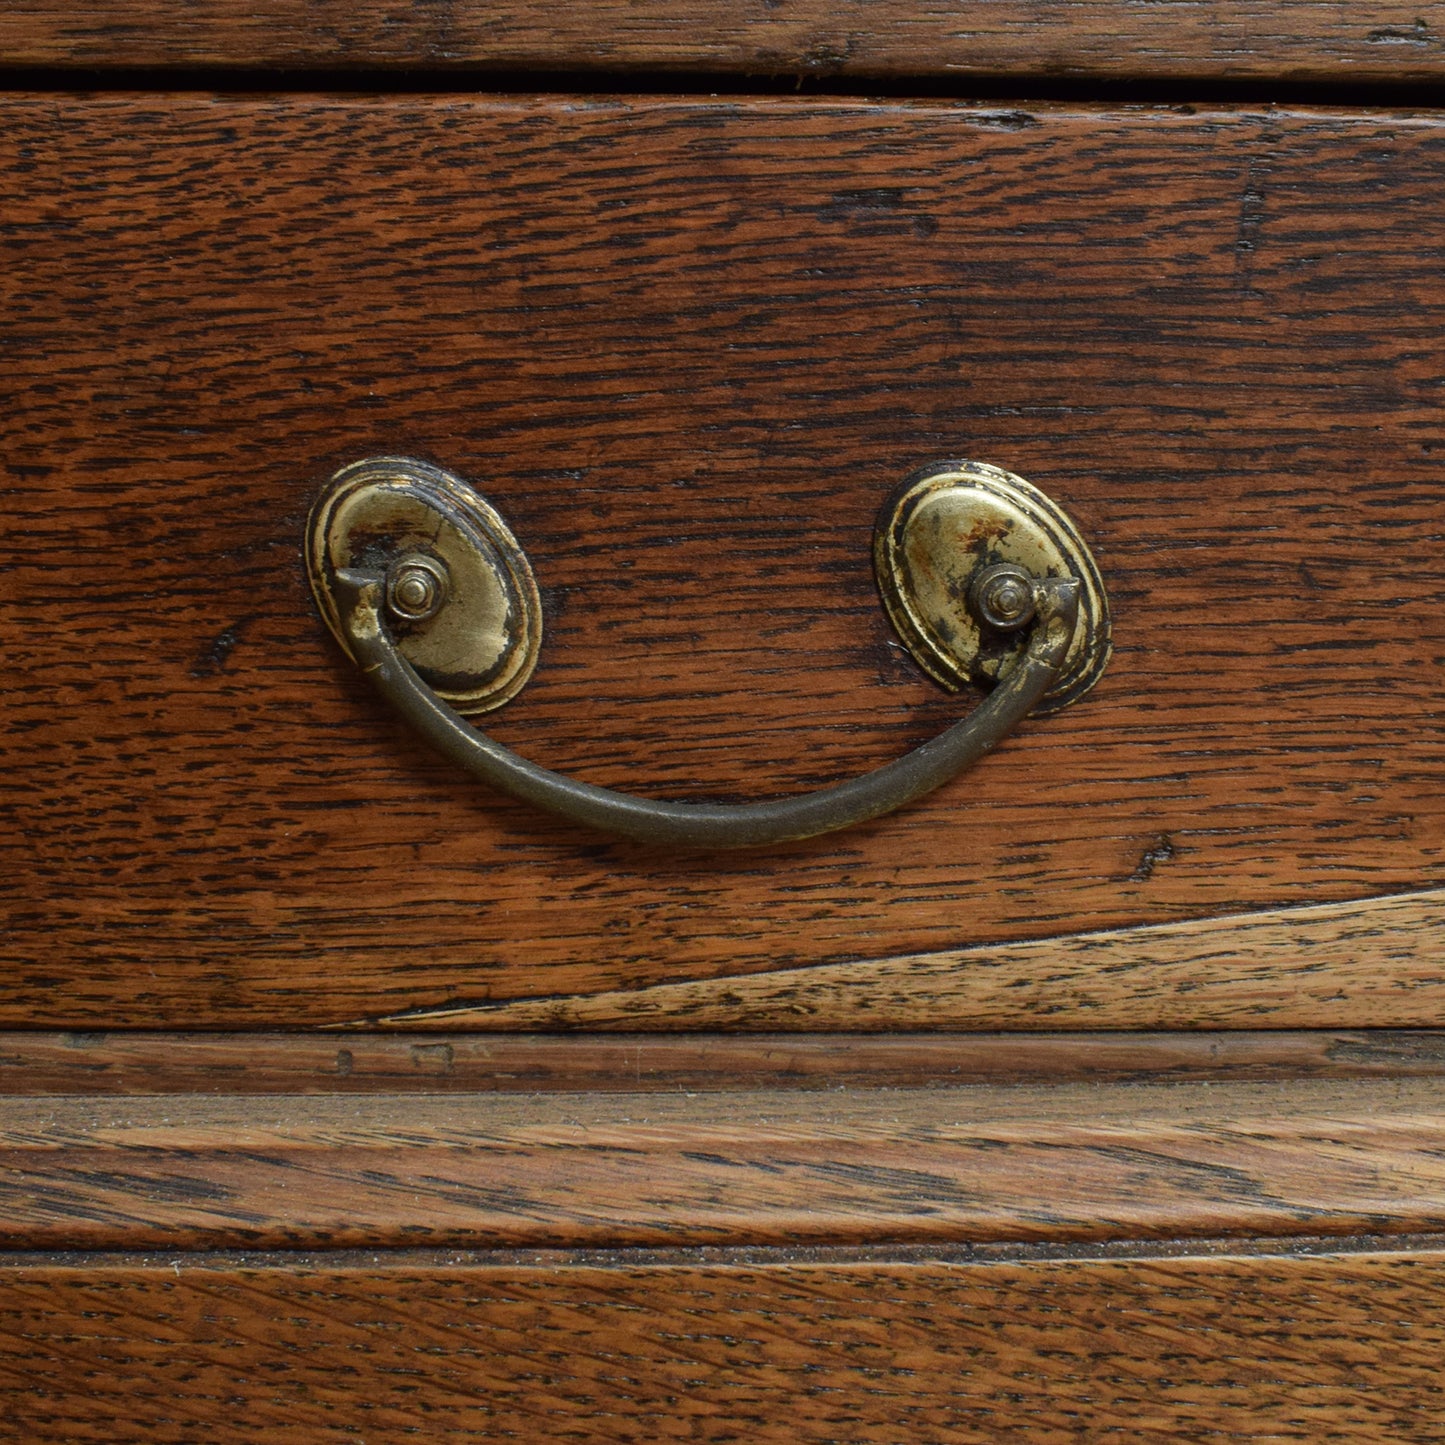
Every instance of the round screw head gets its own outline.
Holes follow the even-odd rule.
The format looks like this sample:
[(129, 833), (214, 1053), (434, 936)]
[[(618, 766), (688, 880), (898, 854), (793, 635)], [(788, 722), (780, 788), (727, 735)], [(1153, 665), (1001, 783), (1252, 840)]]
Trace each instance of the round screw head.
[(388, 608), (395, 617), (408, 622), (424, 621), (436, 615), (448, 599), (449, 581), (445, 567), (435, 559), (421, 554), (410, 554), (397, 559), (387, 570), (385, 594)]
[(985, 569), (974, 580), (969, 589), (969, 605), (978, 621), (999, 631), (1017, 631), (1033, 620), (1037, 606), (1034, 589), (1036, 580), (1030, 572), (1016, 564), (1000, 563)]

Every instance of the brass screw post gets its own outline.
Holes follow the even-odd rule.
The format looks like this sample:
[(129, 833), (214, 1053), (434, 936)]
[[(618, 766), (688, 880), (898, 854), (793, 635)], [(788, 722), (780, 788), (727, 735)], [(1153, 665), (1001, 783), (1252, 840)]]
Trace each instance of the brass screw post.
[(1010, 563), (1000, 563), (985, 569), (975, 578), (969, 589), (969, 605), (975, 616), (981, 623), (1000, 631), (1017, 631), (1029, 623), (1036, 614), (1035, 579), (1026, 569)]
[(396, 617), (409, 622), (425, 621), (434, 616), (446, 603), (449, 592), (449, 580), (444, 566), (433, 558), (420, 554), (409, 554), (398, 559), (389, 567), (386, 577), (385, 595), (388, 608)]

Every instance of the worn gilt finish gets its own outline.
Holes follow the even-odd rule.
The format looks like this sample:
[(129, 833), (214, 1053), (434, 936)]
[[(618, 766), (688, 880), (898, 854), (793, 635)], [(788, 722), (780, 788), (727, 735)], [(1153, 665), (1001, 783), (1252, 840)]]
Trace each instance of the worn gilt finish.
[(336, 577), (354, 568), (378, 568), (394, 645), (423, 681), (454, 710), (469, 715), (497, 708), (521, 691), (536, 665), (542, 638), (542, 610), (537, 585), (525, 554), (495, 508), (459, 478), (439, 468), (407, 458), (375, 458), (351, 464), (337, 473), (311, 511), (303, 544), (314, 600), (336, 639), (350, 653), (355, 653), (337, 599)]
[(990, 685), (1009, 677), (1022, 655), (1032, 610), (1023, 600), (1023, 584), (1031, 577), (1071, 577), (1078, 583), (1077, 615), (1072, 638), (1057, 677), (1035, 707), (1037, 713), (1053, 712), (1076, 701), (1099, 680), (1110, 654), (1109, 608), (1103, 580), (1083, 538), (1060, 505), (1022, 479), (987, 463), (957, 462), (925, 467), (906, 480), (881, 511), (875, 534), (875, 568), (880, 592), (893, 625), (919, 664), (938, 682), (953, 692), (969, 681)]

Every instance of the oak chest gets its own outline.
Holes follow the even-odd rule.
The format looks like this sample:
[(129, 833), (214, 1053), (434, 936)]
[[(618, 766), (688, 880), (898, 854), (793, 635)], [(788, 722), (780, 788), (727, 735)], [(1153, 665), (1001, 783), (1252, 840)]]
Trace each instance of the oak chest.
[(1445, 1208), (1444, 1044), (1445, 147), (1438, 17), (1326, 6), (880, 5), (234, 5), (23, 7), (0, 16), (0, 458), (10, 539), (1, 597), (5, 934), (0, 962), (0, 1375), (16, 1440), (481, 1440), (1438, 1440)]

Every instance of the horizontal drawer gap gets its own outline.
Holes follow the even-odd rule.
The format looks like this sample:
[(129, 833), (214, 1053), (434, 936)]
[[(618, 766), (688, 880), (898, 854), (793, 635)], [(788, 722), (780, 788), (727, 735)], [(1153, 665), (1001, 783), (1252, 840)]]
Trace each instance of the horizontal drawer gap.
[(1298, 1236), (1280, 1239), (1249, 1237), (1179, 1240), (1078, 1241), (932, 1246), (721, 1247), (597, 1249), (440, 1249), (403, 1246), (365, 1249), (292, 1250), (98, 1251), (84, 1250), (0, 1251), (0, 1286), (13, 1273), (33, 1270), (80, 1271), (92, 1279), (109, 1271), (212, 1272), (247, 1275), (278, 1271), (293, 1275), (316, 1271), (385, 1275), (420, 1271), (555, 1270), (567, 1268), (638, 1271), (684, 1268), (800, 1271), (865, 1266), (966, 1266), (1036, 1262), (1209, 1259), (1333, 1258), (1381, 1254), (1396, 1258), (1428, 1254), (1445, 1256), (1445, 1233), (1408, 1235)]
[(260, 93), (463, 96), (498, 95), (736, 98), (780, 96), (977, 101), (1024, 107), (1049, 104), (1156, 105), (1175, 109), (1222, 106), (1418, 109), (1440, 109), (1444, 56), (1429, 70), (1400, 72), (1393, 78), (1254, 78), (1227, 80), (1187, 71), (1140, 75), (1123, 70), (1073, 77), (1023, 70), (997, 73), (827, 75), (643, 68), (496, 69), (464, 63), (447, 66), (398, 63), (350, 67), (292, 64), (257, 66), (246, 63), (194, 65), (79, 63), (0, 66), (0, 92), (154, 92), (248, 95)]

